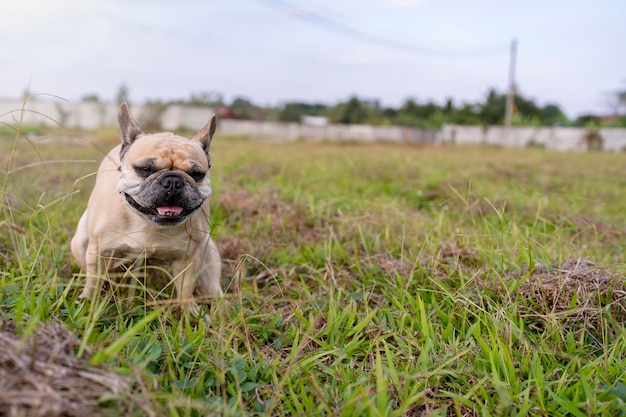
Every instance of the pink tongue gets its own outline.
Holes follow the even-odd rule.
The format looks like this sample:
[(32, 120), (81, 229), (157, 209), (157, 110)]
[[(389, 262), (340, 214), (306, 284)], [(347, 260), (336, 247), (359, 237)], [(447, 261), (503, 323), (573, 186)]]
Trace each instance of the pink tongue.
[(158, 213), (162, 215), (168, 213), (173, 213), (177, 215), (180, 214), (183, 210), (183, 208), (178, 206), (164, 206), (160, 207), (157, 207), (157, 209)]

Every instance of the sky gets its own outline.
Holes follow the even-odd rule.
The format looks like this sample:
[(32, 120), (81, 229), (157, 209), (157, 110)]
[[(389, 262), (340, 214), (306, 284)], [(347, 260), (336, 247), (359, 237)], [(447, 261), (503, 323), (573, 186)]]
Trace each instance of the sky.
[(570, 118), (584, 113), (609, 114), (608, 93), (626, 89), (626, 0), (534, 0), (516, 1), (494, 0), (155, 0), (1, 0), (0, 5), (0, 98), (20, 98), (28, 88), (31, 93), (57, 96), (74, 102), (91, 93), (106, 101), (114, 101), (121, 84), (128, 87), (130, 103), (189, 98), (192, 93), (209, 92), (222, 94), (227, 102), (240, 96), (260, 105), (279, 105), (288, 101), (334, 104), (355, 95), (363, 99), (379, 100), (382, 105), (398, 107), (408, 98), (442, 104), (450, 97), (456, 105), (484, 100), (489, 87), (505, 93), (508, 85), (511, 41), (517, 39), (515, 81), (519, 92), (541, 105), (558, 104)]

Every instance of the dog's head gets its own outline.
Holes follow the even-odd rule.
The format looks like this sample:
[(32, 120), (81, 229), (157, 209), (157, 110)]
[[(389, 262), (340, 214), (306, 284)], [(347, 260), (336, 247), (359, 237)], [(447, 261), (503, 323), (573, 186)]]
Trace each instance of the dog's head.
[(182, 223), (202, 206), (211, 193), (209, 174), (210, 163), (209, 148), (216, 126), (216, 117), (212, 115), (209, 121), (191, 140), (171, 133), (144, 134), (135, 121), (127, 104), (122, 102), (118, 114), (118, 121), (121, 129), (120, 174), (117, 190), (130, 208), (149, 221), (161, 225), (174, 225)]

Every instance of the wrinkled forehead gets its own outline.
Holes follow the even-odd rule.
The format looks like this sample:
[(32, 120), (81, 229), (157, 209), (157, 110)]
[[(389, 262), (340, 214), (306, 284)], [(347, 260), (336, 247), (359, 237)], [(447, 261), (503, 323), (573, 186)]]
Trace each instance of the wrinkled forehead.
[(208, 169), (208, 158), (204, 151), (198, 143), (189, 139), (171, 134), (155, 134), (151, 135), (147, 135), (137, 139), (129, 148), (124, 158), (126, 162), (134, 163), (138, 163), (142, 161), (150, 161), (151, 164), (160, 169), (188, 169), (194, 167)]

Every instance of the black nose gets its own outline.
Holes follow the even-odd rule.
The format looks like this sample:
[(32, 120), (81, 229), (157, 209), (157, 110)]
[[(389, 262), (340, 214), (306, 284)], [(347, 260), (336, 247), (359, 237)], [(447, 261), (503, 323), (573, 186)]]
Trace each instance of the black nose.
[(161, 186), (170, 194), (177, 194), (183, 189), (184, 185), (184, 180), (178, 175), (171, 174), (163, 177), (160, 181)]

